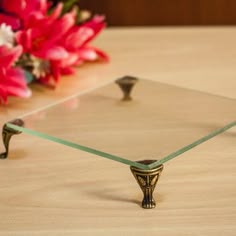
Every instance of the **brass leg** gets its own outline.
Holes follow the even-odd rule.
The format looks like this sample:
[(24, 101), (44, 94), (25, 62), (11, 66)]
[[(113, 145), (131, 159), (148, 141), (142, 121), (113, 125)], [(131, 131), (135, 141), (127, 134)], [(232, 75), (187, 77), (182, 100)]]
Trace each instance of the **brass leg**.
[(122, 100), (124, 101), (128, 101), (132, 100), (131, 96), (131, 92), (134, 86), (138, 80), (137, 78), (129, 76), (125, 76), (117, 80), (116, 81), (116, 82), (119, 86), (121, 89), (123, 93), (123, 97)]
[[(150, 209), (155, 208), (156, 204), (154, 199), (153, 197), (153, 193), (156, 185), (158, 181), (160, 175), (163, 169), (163, 165), (159, 165), (153, 169), (149, 170), (140, 169), (136, 167), (131, 166), (130, 168), (134, 176), (143, 192), (144, 196), (142, 203), (142, 207), (146, 209)], [(149, 164), (153, 162), (153, 161), (145, 160), (147, 161), (140, 161), (140, 163), (145, 164)]]
[[(17, 131), (11, 128), (7, 127), (7, 125), (5, 124), (2, 129), (2, 135), (3, 143), (5, 147), (5, 152), (1, 153), (0, 154), (0, 159), (6, 159), (8, 157), (9, 149), (9, 144), (10, 140), (13, 135), (19, 134), (22, 132), (18, 131)], [(19, 126), (23, 126), (24, 124), (23, 120), (20, 119), (16, 119), (10, 122), (7, 123), (11, 123), (16, 125)]]

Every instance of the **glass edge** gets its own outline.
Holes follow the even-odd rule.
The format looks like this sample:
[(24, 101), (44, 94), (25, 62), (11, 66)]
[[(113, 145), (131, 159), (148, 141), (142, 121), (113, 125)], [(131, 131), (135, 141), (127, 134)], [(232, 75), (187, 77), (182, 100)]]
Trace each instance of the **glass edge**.
[(203, 143), (220, 134), (223, 133), (228, 130), (235, 126), (236, 126), (236, 121), (233, 121), (225, 126), (216, 130), (215, 130), (207, 135), (186, 146), (182, 147), (184, 148), (179, 149), (176, 151), (153, 163), (148, 165), (150, 169), (152, 169), (160, 165), (165, 163), (165, 162), (169, 161), (187, 151), (194, 148), (195, 147)]
[(131, 166), (137, 167), (137, 168), (149, 170), (154, 168), (171, 160), (185, 152), (201, 144), (222, 133), (223, 133), (228, 130), (235, 126), (236, 126), (236, 121), (233, 121), (227, 125), (212, 132), (207, 135), (184, 147), (170, 154), (159, 160), (155, 161), (155, 162), (148, 165), (129, 160), (115, 155), (104, 152), (85, 146), (68, 141), (36, 131), (15, 125), (11, 123), (6, 123), (7, 127), (20, 131), (24, 133), (45, 139), (51, 141), (62, 144), (66, 146), (86, 152), (118, 162)]
[(62, 144), (69, 147), (76, 149), (102, 157), (115, 161), (131, 166), (137, 167), (137, 168), (149, 170), (150, 169), (149, 165), (142, 164), (137, 162), (128, 160), (121, 157), (104, 152), (85, 146), (68, 141), (49, 135), (36, 131), (23, 127), (18, 126), (11, 123), (6, 123), (6, 126), (12, 129), (31, 135), (45, 139), (51, 141)]

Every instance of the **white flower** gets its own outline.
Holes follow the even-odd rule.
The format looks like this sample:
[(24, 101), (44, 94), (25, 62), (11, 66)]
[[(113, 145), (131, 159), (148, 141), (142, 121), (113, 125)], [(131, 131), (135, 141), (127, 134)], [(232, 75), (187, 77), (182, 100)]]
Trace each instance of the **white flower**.
[(45, 77), (49, 72), (50, 74), (50, 63), (49, 61), (38, 58), (35, 57), (31, 55), (30, 57), (31, 61), (30, 63), (33, 68), (32, 73), (36, 78), (38, 78)]
[(14, 41), (14, 33), (11, 28), (11, 26), (8, 26), (4, 23), (0, 25), (0, 46), (4, 45), (8, 47), (13, 47)]

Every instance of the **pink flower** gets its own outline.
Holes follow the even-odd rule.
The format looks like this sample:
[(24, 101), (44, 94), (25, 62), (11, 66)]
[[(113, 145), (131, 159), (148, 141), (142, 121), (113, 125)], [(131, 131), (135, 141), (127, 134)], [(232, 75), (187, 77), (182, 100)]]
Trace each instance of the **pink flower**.
[(0, 14), (0, 24), (5, 23), (9, 25), (14, 29), (12, 30), (17, 30), (26, 26), (29, 22), (29, 21), (31, 14), (35, 14), (36, 13), (45, 15), (47, 11), (49, 6), (46, 0), (1, 0), (0, 5), (1, 10), (2, 9), (3, 13)]
[(61, 74), (65, 74), (73, 72), (72, 66), (80, 64), (85, 61), (93, 61), (99, 59), (108, 60), (107, 55), (95, 47), (88, 46), (88, 44), (104, 27), (103, 17), (96, 17), (92, 20), (79, 26), (75, 25), (75, 13), (74, 11), (64, 14), (61, 18), (61, 11), (63, 7), (62, 3), (57, 5), (57, 6), (50, 15), (43, 15), (36, 12), (31, 14), (26, 28), (16, 33), (16, 40), (18, 44), (22, 45), (24, 52), (49, 62), (50, 66), (50, 75), (49, 73), (45, 76), (40, 78), (40, 81), (44, 83), (49, 83), (52, 75), (53, 81), (54, 84), (58, 82)]
[(0, 103), (2, 103), (6, 104), (7, 102), (7, 97), (10, 96), (28, 97), (32, 94), (31, 93), (27, 86), (25, 78), (24, 71), (19, 68), (13, 66), (14, 63), (22, 53), (22, 47), (18, 46), (14, 48), (9, 48), (5, 46), (0, 46)]
[[(87, 22), (81, 25), (76, 25), (71, 28), (67, 33), (61, 42), (69, 53), (74, 56), (74, 58), (75, 62), (70, 64), (80, 64), (84, 62), (85, 61), (94, 61), (98, 59), (103, 59), (101, 60), (108, 61), (109, 57), (103, 52), (97, 48), (94, 47), (89, 45), (89, 44), (97, 35), (101, 30), (105, 28), (104, 17), (102, 16), (95, 16), (94, 18)], [(64, 64), (68, 63), (68, 61), (66, 62), (65, 60)]]
[[(37, 14), (33, 15), (32, 13), (30, 22), (27, 28), (17, 32), (16, 35), (17, 42), (22, 45), (25, 53), (30, 53), (30, 54), (40, 58), (44, 58), (50, 60), (62, 60), (60, 59), (65, 58), (69, 55), (63, 46), (58, 43), (64, 36), (69, 29), (75, 24), (75, 18), (74, 14), (70, 13), (65, 14), (63, 17), (59, 18), (60, 12), (56, 9), (50, 16), (40, 16)], [(61, 9), (61, 4), (57, 7)]]
[(49, 62), (50, 66), (50, 73), (46, 74), (46, 76), (39, 78), (41, 82), (45, 83), (49, 83), (52, 75), (54, 80), (53, 83), (58, 82), (61, 72), (60, 60), (69, 59), (69, 54), (63, 46), (59, 43), (66, 33), (75, 23), (75, 14), (72, 12), (66, 14), (61, 17), (60, 16), (63, 4), (59, 4), (55, 10), (48, 16), (48, 15), (43, 16), (38, 14), (32, 14), (27, 28), (17, 32), (16, 36), (16, 40), (18, 44), (22, 45), (24, 53), (28, 53), (36, 57), (44, 60)]

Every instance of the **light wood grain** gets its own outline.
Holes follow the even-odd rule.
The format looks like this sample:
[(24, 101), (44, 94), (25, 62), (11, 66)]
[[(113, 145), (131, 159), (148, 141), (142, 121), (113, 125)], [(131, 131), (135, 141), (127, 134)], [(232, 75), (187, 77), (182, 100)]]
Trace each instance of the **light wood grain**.
[[(176, 235), (236, 235), (236, 229), (236, 161), (235, 129), (221, 135), (194, 149), (184, 154), (179, 158), (165, 165), (164, 169), (155, 193), (158, 203), (156, 210), (144, 210), (138, 206), (142, 195), (128, 167), (123, 165), (53, 143), (33, 137), (22, 135), (13, 138), (11, 152), (9, 159), (0, 161), (0, 234), (5, 236), (12, 235), (44, 235)], [(6, 107), (0, 107), (0, 119), (2, 123), (21, 114), (57, 101), (88, 87), (92, 87), (124, 74), (130, 74), (184, 87), (203, 91), (235, 99), (236, 95), (236, 49), (235, 45), (236, 33), (236, 28), (153, 28), (149, 29), (110, 29), (104, 33), (96, 43), (108, 51), (111, 56), (111, 64), (103, 64), (89, 65), (79, 68), (75, 76), (64, 78), (56, 91), (47, 90), (38, 86), (34, 86), (34, 97), (29, 100), (10, 99), (10, 105)]]

